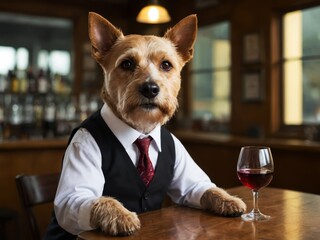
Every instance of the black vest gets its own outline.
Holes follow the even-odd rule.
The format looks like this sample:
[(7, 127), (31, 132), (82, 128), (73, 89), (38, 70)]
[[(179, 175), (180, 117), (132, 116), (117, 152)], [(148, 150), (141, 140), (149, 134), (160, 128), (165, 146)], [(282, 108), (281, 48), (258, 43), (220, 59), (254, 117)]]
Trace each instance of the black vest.
[[(103, 193), (104, 196), (112, 196), (121, 202), (128, 210), (140, 213), (153, 210), (160, 209), (168, 187), (173, 177), (173, 172), (175, 161), (175, 148), (172, 136), (165, 128), (161, 127), (161, 143), (162, 151), (159, 153), (154, 177), (147, 188), (140, 178), (136, 169), (130, 158), (121, 144), (106, 124), (98, 111), (82, 123), (78, 128), (74, 129), (69, 140), (69, 143), (79, 128), (86, 128), (94, 138), (100, 149), (102, 158), (102, 168), (105, 178), (105, 183)], [(49, 240), (54, 239), (76, 239), (76, 236), (70, 235), (59, 226), (54, 214), (48, 229), (45, 239)]]

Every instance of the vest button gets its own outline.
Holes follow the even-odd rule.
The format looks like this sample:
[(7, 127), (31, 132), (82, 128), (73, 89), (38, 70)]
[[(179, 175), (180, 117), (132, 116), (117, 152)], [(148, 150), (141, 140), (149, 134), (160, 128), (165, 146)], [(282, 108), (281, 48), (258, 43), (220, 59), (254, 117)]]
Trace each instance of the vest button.
[(149, 199), (149, 195), (150, 196), (148, 192), (147, 191), (144, 195), (144, 198), (145, 200)]

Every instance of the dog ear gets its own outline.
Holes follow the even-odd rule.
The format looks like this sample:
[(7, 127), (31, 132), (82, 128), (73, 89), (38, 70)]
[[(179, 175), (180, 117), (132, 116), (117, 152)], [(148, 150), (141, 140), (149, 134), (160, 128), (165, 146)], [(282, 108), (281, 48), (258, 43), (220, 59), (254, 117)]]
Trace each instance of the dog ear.
[(185, 62), (189, 61), (193, 56), (193, 49), (197, 33), (197, 16), (194, 14), (186, 17), (179, 22), (172, 28), (167, 31), (163, 37), (167, 38), (173, 42), (177, 48), (178, 52), (180, 53), (182, 57)]
[(110, 50), (113, 45), (114, 45), (118, 38), (123, 37), (123, 33), (118, 29), (114, 26), (107, 20), (98, 14), (97, 14), (93, 12), (89, 12), (88, 21), (88, 25), (89, 37), (91, 42), (92, 48), (92, 53), (95, 59), (96, 59), (99, 63), (105, 53)]

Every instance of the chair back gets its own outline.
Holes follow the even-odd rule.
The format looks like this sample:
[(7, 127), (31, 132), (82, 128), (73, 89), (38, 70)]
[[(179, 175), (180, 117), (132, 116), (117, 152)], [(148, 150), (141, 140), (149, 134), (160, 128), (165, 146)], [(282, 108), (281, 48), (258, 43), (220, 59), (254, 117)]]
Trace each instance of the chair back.
[(16, 183), (21, 203), (22, 203), (23, 209), (26, 215), (28, 224), (32, 234), (32, 239), (37, 240), (41, 239), (40, 231), (33, 211), (33, 207), (37, 205), (45, 204), (46, 203), (53, 202), (55, 197), (56, 192), (60, 176), (60, 173), (52, 173), (54, 174), (31, 175), (24, 175), (24, 174), (16, 176)]

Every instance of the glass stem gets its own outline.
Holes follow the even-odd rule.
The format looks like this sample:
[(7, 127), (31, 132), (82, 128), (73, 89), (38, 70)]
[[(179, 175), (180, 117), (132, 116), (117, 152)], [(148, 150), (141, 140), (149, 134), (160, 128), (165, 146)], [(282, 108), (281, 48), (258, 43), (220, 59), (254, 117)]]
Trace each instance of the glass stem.
[(252, 191), (253, 193), (253, 208), (252, 212), (255, 214), (259, 214), (260, 212), (258, 206), (258, 190), (254, 190)]

